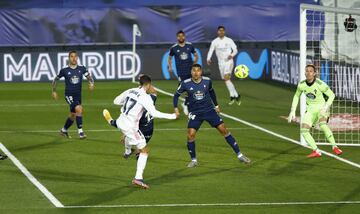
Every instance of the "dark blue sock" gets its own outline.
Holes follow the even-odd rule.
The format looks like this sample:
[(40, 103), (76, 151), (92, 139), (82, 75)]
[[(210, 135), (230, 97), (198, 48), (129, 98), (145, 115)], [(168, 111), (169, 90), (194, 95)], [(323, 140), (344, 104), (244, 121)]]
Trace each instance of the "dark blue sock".
[(110, 125), (115, 127), (118, 128), (116, 122), (116, 120), (111, 120), (110, 123)]
[(81, 129), (82, 127), (82, 116), (76, 116), (76, 121), (78, 129)]
[(68, 117), (65, 123), (64, 128), (66, 130), (68, 130), (73, 123), (75, 121), (73, 120), (69, 117)]
[(225, 138), (227, 142), (232, 148), (234, 152), (238, 155), (240, 152), (240, 150), (238, 144), (237, 145), (236, 141), (233, 136), (229, 133), (229, 135), (225, 137)]
[(192, 160), (196, 159), (195, 145), (195, 141), (191, 141), (193, 142), (187, 142), (187, 146), (190, 156)]

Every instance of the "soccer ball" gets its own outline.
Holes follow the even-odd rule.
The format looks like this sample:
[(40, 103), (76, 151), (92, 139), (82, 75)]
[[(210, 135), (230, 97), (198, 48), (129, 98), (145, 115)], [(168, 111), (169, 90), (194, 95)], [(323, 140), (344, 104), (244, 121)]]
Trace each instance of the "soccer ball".
[(236, 65), (234, 72), (236, 77), (242, 79), (243, 79), (247, 77), (249, 73), (249, 69), (246, 65), (242, 64), (241, 64), (237, 66)]

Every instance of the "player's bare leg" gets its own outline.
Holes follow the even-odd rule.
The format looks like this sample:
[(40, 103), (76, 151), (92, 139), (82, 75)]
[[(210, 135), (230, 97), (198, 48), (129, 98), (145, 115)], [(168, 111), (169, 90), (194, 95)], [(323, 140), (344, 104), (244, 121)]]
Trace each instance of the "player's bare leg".
[(332, 148), (333, 152), (337, 155), (341, 155), (342, 154), (342, 150), (338, 148), (338, 147), (335, 142), (335, 140), (333, 136), (333, 134), (331, 130), (327, 124), (327, 119), (326, 117), (322, 117), (321, 119), (320, 117), (319, 124), (321, 129), (324, 133), (327, 140), (332, 146)]
[(75, 107), (76, 121), (78, 129), (79, 137), (81, 139), (85, 139), (87, 137), (84, 132), (82, 128), (83, 127), (82, 123), (82, 119), (83, 109), (81, 105), (78, 105)]
[(198, 164), (196, 157), (195, 143), (195, 139), (197, 130), (193, 128), (188, 128), (187, 137), (187, 147), (191, 158), (191, 162), (186, 167), (193, 168), (199, 165)]
[(241, 105), (241, 97), (236, 90), (234, 84), (232, 83), (230, 74), (225, 74), (224, 77), (224, 82), (227, 87), (230, 94), (230, 102), (227, 104), (231, 105), (235, 103), (236, 101), (237, 105)]
[(240, 162), (247, 164), (251, 163), (251, 160), (241, 153), (238, 145), (236, 141), (229, 131), (228, 132), (227, 128), (226, 128), (224, 123), (222, 123), (216, 127), (217, 129), (231, 147), (237, 156)]
[(149, 152), (149, 150), (146, 145), (143, 149), (139, 149), (140, 153), (139, 155), (139, 159), (137, 161), (137, 166), (136, 175), (134, 179), (132, 180), (132, 184), (133, 184), (140, 187), (144, 189), (146, 189), (150, 188), (149, 185), (146, 184), (143, 179), (143, 173), (146, 166), (146, 164)]
[(62, 136), (67, 138), (71, 138), (71, 137), (68, 132), (68, 128), (70, 128), (70, 127), (73, 123), (76, 117), (74, 112), (73, 114), (72, 112), (71, 112), (68, 117), (63, 128), (61, 129), (60, 130), (60, 135), (62, 135)]

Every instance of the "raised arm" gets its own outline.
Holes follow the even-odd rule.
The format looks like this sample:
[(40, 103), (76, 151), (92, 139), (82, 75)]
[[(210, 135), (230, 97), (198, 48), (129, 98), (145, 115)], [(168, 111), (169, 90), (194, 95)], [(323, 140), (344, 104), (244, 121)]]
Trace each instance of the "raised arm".
[(161, 112), (157, 110), (156, 109), (152, 100), (150, 96), (148, 94), (147, 96), (143, 96), (145, 97), (140, 101), (143, 106), (147, 111), (149, 114), (155, 118), (173, 119), (176, 119), (177, 117), (175, 113), (171, 114)]

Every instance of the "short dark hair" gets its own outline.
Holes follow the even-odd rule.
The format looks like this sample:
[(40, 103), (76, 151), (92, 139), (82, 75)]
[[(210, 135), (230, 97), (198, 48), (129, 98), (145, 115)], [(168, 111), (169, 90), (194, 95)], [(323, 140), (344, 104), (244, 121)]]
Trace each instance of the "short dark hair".
[(185, 35), (184, 31), (183, 30), (179, 30), (176, 34), (176, 36), (180, 34), (184, 34)]
[(219, 26), (218, 26), (217, 30), (223, 29), (224, 31), (225, 29), (225, 27), (221, 25)]
[(71, 54), (74, 53), (77, 55), (77, 51), (75, 50), (71, 50), (70, 52), (69, 50), (68, 56), (70, 57)]
[(139, 84), (142, 86), (145, 84), (151, 83), (151, 77), (145, 74), (144, 74), (140, 76), (139, 79)]
[(311, 64), (309, 64), (305, 66), (305, 69), (309, 67), (312, 67), (316, 73), (316, 69), (315, 65)]
[(193, 68), (198, 68), (202, 69), (202, 66), (201, 65), (196, 63), (197, 64), (193, 64), (192, 67)]

